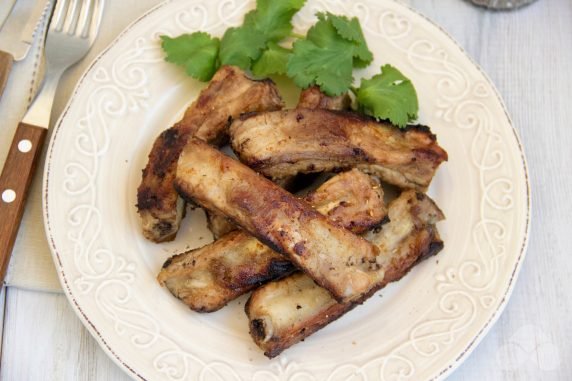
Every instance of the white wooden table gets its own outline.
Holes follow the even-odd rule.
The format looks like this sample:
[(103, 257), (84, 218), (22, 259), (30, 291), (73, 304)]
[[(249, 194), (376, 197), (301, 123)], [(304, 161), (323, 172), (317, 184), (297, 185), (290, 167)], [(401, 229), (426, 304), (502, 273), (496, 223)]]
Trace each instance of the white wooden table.
[[(512, 297), (503, 315), (470, 357), (452, 376), (453, 380), (572, 380), (572, 276), (572, 126), (570, 121), (572, 114), (572, 4), (569, 0), (541, 0), (529, 7), (515, 12), (497, 13), (475, 8), (460, 0), (409, 0), (410, 4), (444, 27), (487, 72), (502, 94), (524, 144), (529, 164), (533, 198), (532, 228), (528, 253)], [(10, 287), (1, 291), (0, 306), (3, 310), (0, 380), (125, 380), (129, 379), (103, 352), (78, 320), (62, 294), (28, 291)], [(113, 14), (113, 3), (105, 16), (124, 26), (159, 1), (129, 1), (131, 14)], [(72, 71), (65, 80), (72, 84), (81, 73)]]

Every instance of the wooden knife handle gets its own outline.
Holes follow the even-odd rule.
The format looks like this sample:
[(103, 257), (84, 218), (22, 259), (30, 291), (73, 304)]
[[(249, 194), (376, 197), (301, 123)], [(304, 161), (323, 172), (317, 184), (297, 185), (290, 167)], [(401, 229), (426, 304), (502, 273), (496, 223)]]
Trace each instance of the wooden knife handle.
[(9, 74), (13, 65), (13, 59), (12, 55), (3, 51), (0, 51), (0, 98), (1, 98), (5, 87), (8, 80)]
[(3, 281), (11, 253), (20, 224), (29, 187), (39, 160), (47, 129), (26, 124), (20, 122), (13, 139), (0, 178), (0, 281)]

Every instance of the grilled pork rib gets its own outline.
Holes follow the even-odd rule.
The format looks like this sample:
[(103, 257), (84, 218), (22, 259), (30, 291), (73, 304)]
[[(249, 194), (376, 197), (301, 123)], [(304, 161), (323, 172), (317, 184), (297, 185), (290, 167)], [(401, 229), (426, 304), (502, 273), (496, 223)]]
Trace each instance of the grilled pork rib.
[(232, 219), (235, 223), (275, 250), (286, 255), (298, 267), (302, 269), (320, 285), (330, 291), (335, 298), (341, 302), (347, 302), (358, 299), (384, 276), (377, 270), (381, 267), (378, 261), (379, 249), (368, 242), (336, 224), (317, 212), (307, 203), (299, 199), (244, 165), (223, 154), (202, 141), (193, 138), (189, 140), (179, 159), (175, 184), (179, 194), (186, 198), (191, 199), (207, 209), (221, 213)]
[[(159, 282), (167, 287), (169, 291), (192, 309), (201, 312), (210, 312), (218, 310), (232, 300), (268, 281), (280, 278), (291, 273), (296, 269), (287, 258), (275, 252), (247, 233), (235, 231), (224, 236), (216, 241), (201, 248), (175, 256), (166, 261), (158, 277)], [(380, 224), (386, 216), (386, 209), (383, 202), (383, 192), (378, 183), (369, 176), (357, 170), (352, 170), (333, 177), (305, 198), (317, 211), (329, 217), (329, 219), (357, 233), (362, 233)]]
[(268, 283), (253, 292), (245, 307), (246, 313), (249, 319), (250, 333), (255, 342), (269, 358), (273, 358), (289, 347), (310, 335), (352, 309), (388, 283), (399, 280), (417, 263), (426, 257), (436, 254), (444, 247), (435, 226), (436, 222), (444, 218), (442, 213), (431, 199), (424, 194), (413, 191), (406, 191), (389, 205), (389, 222), (378, 232), (370, 232), (366, 237), (381, 249), (383, 257), (381, 268), (384, 273), (383, 278), (366, 294), (354, 303), (339, 303), (324, 289), (320, 287), (309, 277), (302, 273), (297, 273), (277, 281)]
[(184, 202), (178, 196), (173, 186), (178, 157), (189, 137), (193, 136), (213, 144), (218, 144), (227, 140), (227, 132), (230, 121), (242, 113), (280, 109), (283, 103), (274, 83), (270, 80), (256, 81), (248, 78), (244, 72), (238, 68), (230, 66), (222, 66), (208, 85), (186, 111), (182, 119), (172, 127), (160, 134), (155, 141), (149, 156), (148, 162), (142, 174), (142, 180), (137, 192), (137, 207), (142, 223), (143, 233), (146, 238), (155, 242), (169, 241), (175, 238), (184, 210)]
[[(302, 91), (300, 94), (297, 108), (304, 108), (315, 109), (317, 108), (333, 110), (346, 110), (350, 108), (351, 104), (351, 100), (348, 94), (332, 97), (325, 95), (317, 86), (313, 86)], [(225, 216), (206, 210), (207, 222), (208, 229), (212, 232), (214, 239), (218, 239), (228, 233), (237, 229), (236, 225), (232, 224)], [(295, 184), (295, 176), (281, 178), (276, 183), (286, 189)]]
[(199, 312), (213, 312), (225, 306), (228, 302), (266, 282), (292, 273), (296, 269), (287, 258), (275, 252), (245, 232), (236, 230), (201, 248), (172, 257), (165, 262), (157, 278), (160, 284), (166, 287), (170, 292), (193, 310)]
[(230, 130), (231, 142), (233, 149), (242, 162), (268, 177), (278, 179), (302, 173), (311, 173), (343, 169), (355, 167), (378, 177), (384, 181), (402, 188), (425, 190), (429, 185), (439, 165), (447, 159), (447, 153), (437, 144), (436, 139), (426, 126), (412, 126), (401, 130), (387, 123), (377, 122), (370, 118), (349, 112), (323, 110), (298, 109), (245, 115), (232, 123)]

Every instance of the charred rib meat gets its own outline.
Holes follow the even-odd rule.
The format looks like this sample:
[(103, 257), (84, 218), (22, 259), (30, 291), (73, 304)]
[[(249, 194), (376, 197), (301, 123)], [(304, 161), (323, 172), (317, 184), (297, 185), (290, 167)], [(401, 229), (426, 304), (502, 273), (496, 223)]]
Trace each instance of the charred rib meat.
[[(220, 309), (230, 301), (268, 281), (280, 278), (293, 272), (295, 268), (287, 258), (275, 252), (247, 233), (235, 231), (224, 236), (216, 241), (201, 248), (184, 253), (171, 258), (166, 262), (158, 276), (159, 283), (167, 287), (169, 291), (195, 311), (210, 312)], [(386, 209), (383, 203), (383, 193), (377, 182), (357, 169), (335, 176), (307, 196), (306, 200), (319, 212), (327, 216), (333, 221), (357, 233), (362, 233), (380, 224), (386, 215)]]
[(190, 139), (179, 158), (175, 186), (182, 196), (193, 200), (207, 209), (224, 214), (235, 223), (275, 250), (286, 255), (295, 265), (303, 270), (341, 302), (347, 302), (358, 299), (384, 276), (379, 271), (379, 250), (367, 241), (332, 222), (316, 211), (307, 203), (299, 199), (235, 160), (225, 155), (198, 139)]
[(436, 138), (425, 126), (411, 126), (402, 131), (387, 123), (380, 122), (354, 113), (316, 109), (298, 109), (246, 115), (233, 122), (230, 128), (231, 142), (233, 149), (242, 162), (268, 177), (278, 179), (302, 173), (322, 172), (355, 167), (378, 177), (382, 180), (402, 188), (425, 190), (429, 185), (439, 165), (447, 159), (447, 153), (436, 143)]
[(213, 144), (221, 143), (227, 139), (227, 131), (230, 120), (245, 112), (276, 110), (282, 108), (282, 100), (273, 82), (269, 80), (257, 81), (248, 78), (242, 70), (231, 66), (222, 66), (205, 89), (186, 111), (181, 121), (159, 135), (155, 141), (149, 156), (148, 162), (142, 174), (142, 180), (137, 192), (137, 208), (142, 221), (143, 233), (146, 238), (155, 242), (169, 241), (175, 238), (184, 210), (184, 203), (177, 195), (173, 185), (178, 157), (189, 137), (193, 136)]
[(309, 277), (302, 273), (297, 273), (278, 281), (268, 283), (254, 291), (245, 308), (249, 321), (251, 335), (258, 346), (264, 351), (265, 355), (271, 358), (345, 314), (388, 283), (399, 280), (417, 263), (428, 256), (436, 254), (444, 247), (434, 223), (443, 218), (442, 213), (428, 196), (414, 191), (406, 191), (389, 205), (389, 221), (379, 232), (370, 232), (366, 237), (379, 247), (383, 256), (382, 269), (384, 276), (368, 293), (354, 303), (339, 303), (324, 289), (320, 287)]
[[(308, 108), (315, 109), (317, 108), (333, 110), (348, 110), (351, 104), (351, 99), (347, 93), (341, 96), (331, 97), (324, 94), (317, 86), (313, 86), (302, 91), (296, 108)], [(208, 211), (206, 211), (208, 228), (212, 233), (214, 238), (217, 239), (238, 228), (228, 220), (225, 216)], [(289, 189), (289, 186), (295, 183), (295, 179), (293, 175), (292, 177), (285, 177), (277, 180), (277, 184), (286, 189)]]

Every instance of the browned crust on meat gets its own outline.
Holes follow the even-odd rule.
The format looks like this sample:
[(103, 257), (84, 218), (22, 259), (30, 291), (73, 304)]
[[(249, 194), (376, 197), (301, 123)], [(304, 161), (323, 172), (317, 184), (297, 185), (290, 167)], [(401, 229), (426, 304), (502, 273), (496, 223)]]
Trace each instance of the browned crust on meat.
[[(269, 283), (254, 291), (244, 309), (249, 317), (250, 332), (256, 344), (263, 350), (265, 355), (271, 358), (276, 356), (286, 349), (337, 319), (364, 301), (388, 283), (401, 279), (415, 264), (431, 255), (434, 255), (444, 247), (434, 223), (443, 218), (442, 213), (430, 198), (408, 190), (389, 206), (391, 221), (380, 232), (370, 233), (369, 238), (386, 254), (383, 266), (385, 277), (359, 300), (352, 303), (337, 303), (329, 294), (314, 283), (304, 274), (298, 273), (278, 281)], [(274, 305), (279, 305), (279, 320), (273, 320)]]
[(186, 111), (182, 119), (173, 126), (160, 134), (154, 143), (145, 168), (142, 173), (142, 180), (137, 191), (137, 209), (142, 221), (143, 234), (148, 239), (155, 242), (169, 241), (175, 238), (183, 214), (184, 204), (178, 197), (173, 185), (178, 157), (190, 135), (213, 144), (220, 144), (228, 139), (228, 127), (232, 119), (244, 112), (254, 111), (277, 110), (281, 108), (283, 103), (275, 85), (270, 81), (255, 81), (247, 77), (245, 73), (237, 67), (223, 66), (217, 72), (209, 84)]
[(142, 173), (142, 180), (137, 193), (137, 208), (142, 221), (144, 238), (157, 242), (169, 241), (175, 238), (183, 214), (184, 203), (178, 200), (178, 196), (173, 187), (173, 182), (175, 178), (175, 172), (172, 168), (184, 146), (185, 140), (177, 128), (172, 127), (161, 133), (154, 143), (146, 166)]
[(361, 238), (333, 223), (313, 209), (310, 205), (294, 196), (240, 163), (224, 155), (198, 139), (190, 139), (179, 159), (175, 187), (183, 197), (192, 199), (205, 208), (224, 214), (244, 229), (275, 250), (286, 255), (297, 267), (301, 268), (319, 284), (342, 302), (346, 302), (357, 299), (377, 282), (380, 275), (377, 271), (376, 258), (379, 254), (377, 248)]
[(320, 91), (319, 87), (313, 86), (305, 89), (301, 92), (297, 106), (297, 108), (317, 109), (340, 110), (346, 110), (350, 109), (352, 101), (348, 93), (339, 96), (331, 97)]
[[(172, 294), (179, 298), (192, 309), (199, 312), (210, 312), (218, 310), (232, 300), (243, 294), (268, 281), (278, 279), (291, 273), (295, 268), (285, 257), (276, 253), (245, 232), (233, 232), (210, 244), (169, 259), (165, 264), (158, 277), (161, 284), (166, 286)], [(321, 200), (315, 207), (318, 212), (331, 217), (333, 211), (337, 223), (358, 233), (362, 233), (379, 224), (385, 217), (386, 210), (383, 200), (383, 192), (379, 185), (364, 173), (354, 170), (333, 177), (305, 198)], [(359, 201), (363, 199), (370, 200), (366, 209)], [(339, 191), (341, 187), (347, 189), (347, 194)]]
[[(328, 294), (326, 290), (322, 289), (304, 274), (299, 272), (281, 280), (268, 283), (253, 292), (245, 305), (245, 311), (249, 320), (249, 332), (255, 343), (264, 351), (264, 355), (273, 359), (286, 349), (339, 318), (357, 305), (352, 303), (338, 303)], [(289, 330), (284, 330), (274, 333), (273, 323), (267, 319), (264, 313), (268, 301), (267, 296), (276, 293), (293, 299), (287, 304), (290, 310), (302, 310), (314, 308), (309, 301), (304, 303), (299, 295), (309, 294), (313, 300), (318, 300), (320, 304), (319, 313), (304, 316), (301, 321), (291, 326)], [(258, 313), (260, 308), (263, 313)]]
[(383, 202), (383, 192), (379, 183), (373, 178), (356, 169), (335, 176), (320, 186), (319, 190), (308, 195), (305, 200), (317, 210), (327, 210), (324, 214), (332, 221), (338, 223), (354, 233), (359, 234), (381, 224), (387, 214), (387, 210)]
[[(349, 110), (351, 106), (351, 98), (347, 93), (341, 96), (331, 97), (320, 91), (319, 87), (313, 86), (302, 91), (300, 94), (298, 103), (296, 107), (297, 109), (302, 108), (315, 109), (317, 108), (333, 110)], [(272, 179), (273, 181), (282, 187), (292, 192), (296, 190), (301, 190), (308, 184), (304, 185), (304, 180), (312, 174), (304, 176), (302, 175), (295, 175), (278, 178), (276, 177)], [(249, 115), (253, 115), (256, 113), (252, 113)]]
[[(270, 280), (287, 275), (295, 270), (294, 266), (283, 256), (276, 253), (247, 234), (240, 231), (234, 231), (206, 246), (192, 251), (175, 256), (166, 261), (158, 277), (159, 283), (164, 286), (176, 297), (192, 309), (199, 312), (212, 312), (219, 309), (235, 298)], [(248, 257), (250, 261), (236, 261), (244, 255)]]
[(297, 109), (293, 110), (260, 113), (233, 122), (230, 128), (231, 142), (234, 151), (244, 163), (268, 177), (275, 179), (291, 176), (301, 173), (311, 173), (337, 170), (355, 167), (378, 177), (384, 181), (402, 188), (410, 188), (424, 190), (428, 187), (439, 165), (447, 159), (447, 154), (438, 144), (434, 135), (425, 126), (412, 126), (402, 130), (387, 123), (376, 121), (368, 117), (349, 112), (324, 110)]
[[(351, 105), (351, 98), (347, 93), (336, 97), (330, 97), (320, 91), (320, 87), (313, 86), (301, 91), (296, 108), (321, 108), (329, 110), (348, 110)], [(225, 217), (207, 210), (206, 212), (207, 218), (207, 228), (213, 233), (213, 237), (217, 239), (228, 233), (237, 229), (237, 227)], [(285, 189), (290, 190), (289, 188), (295, 187), (296, 177), (294, 176), (277, 179), (272, 179), (276, 184)]]

